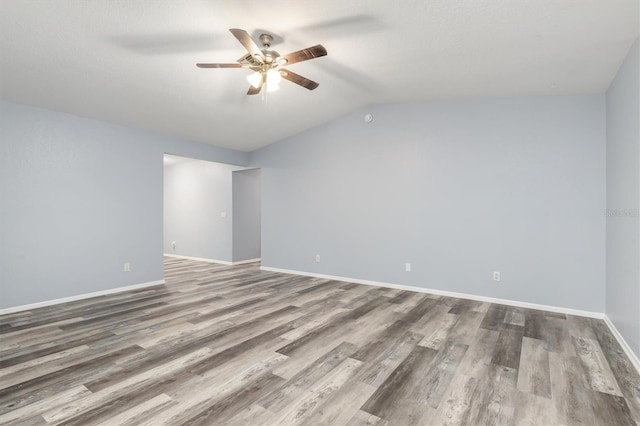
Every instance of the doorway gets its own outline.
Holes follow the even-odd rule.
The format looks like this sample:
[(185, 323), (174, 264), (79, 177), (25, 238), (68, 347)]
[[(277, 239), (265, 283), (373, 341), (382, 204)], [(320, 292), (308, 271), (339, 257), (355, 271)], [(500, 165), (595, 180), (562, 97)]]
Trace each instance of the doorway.
[(260, 170), (166, 154), (164, 158), (163, 214), (163, 250), (165, 255), (169, 256), (227, 264), (233, 264), (259, 261), (261, 249), (260, 225), (261, 219)]

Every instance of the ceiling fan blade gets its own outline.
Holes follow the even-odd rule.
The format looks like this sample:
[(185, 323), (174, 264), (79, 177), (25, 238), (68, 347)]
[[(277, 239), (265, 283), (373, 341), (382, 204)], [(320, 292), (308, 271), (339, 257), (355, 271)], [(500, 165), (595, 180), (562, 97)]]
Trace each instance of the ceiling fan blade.
[(281, 57), (287, 60), (286, 65), (288, 65), (312, 59), (319, 57), (326, 56), (327, 52), (325, 48), (321, 45), (316, 45), (311, 47), (294, 52), (288, 54)]
[(197, 63), (196, 66), (200, 68), (241, 68), (245, 67), (244, 65), (237, 63)]
[(230, 31), (238, 40), (252, 56), (257, 57), (264, 59), (264, 57), (259, 47), (255, 43), (250, 36), (245, 30), (232, 28)]
[(247, 90), (247, 95), (256, 95), (260, 93), (262, 87), (256, 88), (254, 86), (250, 85), (248, 91)]
[(280, 69), (280, 73), (283, 78), (299, 85), (309, 90), (313, 90), (319, 86), (319, 83), (315, 82), (300, 75), (285, 69)]
[(265, 75), (263, 75), (258, 87), (257, 88), (252, 85), (251, 84), (248, 90), (247, 95), (255, 95), (259, 94), (265, 82)]

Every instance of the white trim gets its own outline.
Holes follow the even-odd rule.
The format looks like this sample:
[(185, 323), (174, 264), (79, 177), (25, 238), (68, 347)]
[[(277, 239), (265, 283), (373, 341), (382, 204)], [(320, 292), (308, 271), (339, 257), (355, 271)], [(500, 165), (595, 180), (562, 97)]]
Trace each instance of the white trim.
[(638, 373), (640, 373), (640, 360), (636, 354), (633, 351), (624, 338), (617, 329), (614, 324), (611, 320), (608, 315), (604, 314), (604, 320), (607, 325), (614, 336), (628, 357)]
[(204, 258), (189, 256), (170, 254), (164, 253), (164, 256), (181, 259), (200, 261), (211, 263), (214, 263), (226, 265), (232, 265), (232, 262), (228, 261), (218, 260), (214, 259)]
[(261, 258), (253, 258), (255, 259), (249, 259), (240, 261), (236, 261), (230, 263), (233, 265), (239, 265), (244, 264), (257, 262), (261, 261)]
[(165, 279), (154, 281), (144, 283), (100, 291), (73, 296), (24, 305), (1, 309), (0, 310), (0, 315), (2, 315), (39, 308), (69, 302), (106, 295), (159, 285), (165, 284)]
[(195, 257), (189, 256), (179, 255), (164, 253), (164, 256), (175, 258), (190, 260), (200, 261), (225, 265), (230, 266), (238, 265), (255, 262), (261, 261), (261, 258), (258, 258), (233, 262), (234, 261), (227, 261), (205, 258)]
[(600, 319), (604, 319), (606, 316), (602, 313), (546, 305), (482, 296), (419, 287), (389, 283), (366, 280), (337, 276), (314, 273), (261, 266), (260, 270), (275, 272), (298, 275), (350, 282), (360, 284), (404, 290), (439, 295), (473, 300), (513, 306), (547, 311)]

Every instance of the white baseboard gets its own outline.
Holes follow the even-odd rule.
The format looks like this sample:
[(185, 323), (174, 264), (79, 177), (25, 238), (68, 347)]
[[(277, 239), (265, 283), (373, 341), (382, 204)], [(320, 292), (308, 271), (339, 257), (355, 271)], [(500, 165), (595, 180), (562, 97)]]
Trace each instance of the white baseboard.
[(155, 281), (111, 289), (62, 298), (56, 299), (24, 305), (17, 306), (8, 308), (0, 309), (0, 315), (9, 314), (48, 306), (70, 302), (105, 295), (117, 293), (154, 286), (165, 284), (165, 279)]
[(232, 265), (239, 265), (244, 264), (257, 262), (261, 261), (261, 258), (253, 258), (255, 259), (250, 259), (246, 260), (238, 261), (231, 262)]
[(221, 264), (226, 265), (230, 265), (233, 263), (229, 261), (218, 260), (214, 259), (204, 258), (189, 256), (170, 254), (164, 253), (164, 256), (169, 257), (181, 259), (200, 261), (211, 263)]
[(605, 322), (616, 339), (621, 346), (635, 368), (640, 375), (640, 360), (628, 344), (624, 338), (617, 329), (614, 324), (611, 320), (608, 315), (605, 314), (604, 319)]
[(230, 266), (238, 265), (248, 263), (257, 262), (261, 260), (261, 258), (258, 258), (233, 262), (231, 261), (227, 261), (212, 259), (189, 256), (170, 254), (164, 253), (164, 256), (175, 258), (190, 260), (200, 261), (225, 265)]
[(605, 318), (605, 314), (596, 312), (579, 310), (568, 308), (531, 303), (511, 300), (446, 291), (412, 286), (381, 282), (359, 279), (315, 273), (291, 270), (261, 266), (261, 270), (327, 279), (349, 282), (366, 285), (383, 287), (432, 294), (486, 302), (513, 306), (532, 309), (548, 311), (572, 315), (601, 319)]

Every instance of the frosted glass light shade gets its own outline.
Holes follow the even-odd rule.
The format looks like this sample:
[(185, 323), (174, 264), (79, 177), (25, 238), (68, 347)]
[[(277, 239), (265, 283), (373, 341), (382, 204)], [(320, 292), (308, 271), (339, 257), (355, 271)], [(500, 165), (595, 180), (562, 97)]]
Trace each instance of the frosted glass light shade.
[(267, 84), (270, 85), (279, 85), (280, 82), (282, 78), (280, 74), (277, 70), (273, 69), (271, 69), (267, 71)]
[(279, 84), (282, 78), (280, 74), (277, 70), (273, 69), (271, 69), (267, 71), (266, 75), (266, 79), (267, 91), (270, 92), (276, 91), (280, 88)]
[(246, 77), (248, 81), (254, 88), (259, 88), (262, 80), (262, 76), (260, 72), (255, 72)]

